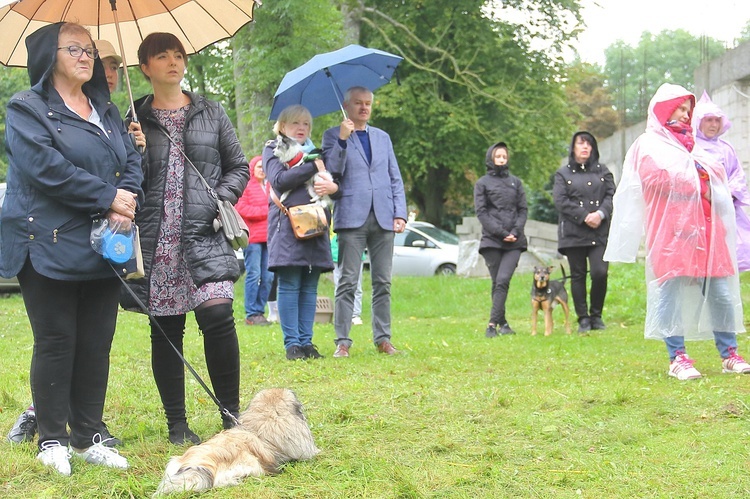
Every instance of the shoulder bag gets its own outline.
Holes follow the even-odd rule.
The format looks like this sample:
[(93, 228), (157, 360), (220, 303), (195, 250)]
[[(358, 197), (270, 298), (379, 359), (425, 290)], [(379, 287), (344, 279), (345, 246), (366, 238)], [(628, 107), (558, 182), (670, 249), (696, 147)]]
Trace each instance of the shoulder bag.
[(305, 240), (320, 236), (328, 232), (328, 221), (323, 206), (315, 203), (300, 205), (288, 208), (282, 204), (274, 189), (270, 188), (270, 195), (273, 201), (290, 221), (294, 236), (299, 240)]

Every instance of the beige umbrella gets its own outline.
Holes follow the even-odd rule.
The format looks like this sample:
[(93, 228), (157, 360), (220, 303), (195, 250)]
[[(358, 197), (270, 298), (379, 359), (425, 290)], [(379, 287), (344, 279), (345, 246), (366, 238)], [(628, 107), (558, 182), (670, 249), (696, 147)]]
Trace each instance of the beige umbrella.
[[(253, 20), (253, 11), (256, 4), (262, 4), (257, 0), (0, 0), (0, 63), (7, 66), (25, 67), (27, 63), (27, 54), (24, 41), (27, 36), (45, 25), (63, 21), (76, 22), (88, 28), (93, 38), (119, 42), (123, 65), (127, 69), (128, 61), (137, 65), (137, 49), (144, 37), (153, 32), (168, 32), (177, 36), (183, 44), (188, 54), (194, 53), (217, 41), (232, 37), (240, 28)], [(132, 93), (126, 69), (125, 78), (132, 106)]]

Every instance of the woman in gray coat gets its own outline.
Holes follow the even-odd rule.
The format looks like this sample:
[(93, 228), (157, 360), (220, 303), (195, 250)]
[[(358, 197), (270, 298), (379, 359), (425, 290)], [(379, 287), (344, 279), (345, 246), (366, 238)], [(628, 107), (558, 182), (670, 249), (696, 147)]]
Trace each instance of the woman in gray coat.
[(482, 226), (482, 237), (479, 251), (484, 258), (492, 280), (492, 307), (485, 337), (494, 337), (498, 334), (515, 334), (505, 318), (505, 307), (510, 281), (519, 261), (522, 252), (527, 250), (527, 241), (523, 230), (527, 219), (527, 202), (522, 182), (509, 172), (507, 144), (500, 141), (489, 148), (486, 154), (485, 163), (488, 172), (476, 182), (474, 189), (475, 212)]
[[(592, 329), (605, 329), (602, 314), (607, 288), (608, 264), (603, 258), (609, 231), (615, 188), (613, 176), (605, 166), (600, 163), (596, 140), (589, 132), (581, 131), (574, 134), (571, 144), (568, 164), (559, 168), (555, 175), (553, 191), (554, 202), (558, 212), (558, 251), (567, 257), (571, 274), (571, 293), (579, 324), (578, 333), (586, 334)], [(586, 284), (587, 260), (591, 278), (590, 307), (587, 302)]]

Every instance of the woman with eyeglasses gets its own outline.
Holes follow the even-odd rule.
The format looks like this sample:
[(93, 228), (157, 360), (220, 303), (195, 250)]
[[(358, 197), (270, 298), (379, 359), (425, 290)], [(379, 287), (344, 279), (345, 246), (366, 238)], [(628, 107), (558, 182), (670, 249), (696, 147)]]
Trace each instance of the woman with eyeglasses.
[(124, 469), (128, 467), (127, 459), (102, 444), (100, 428), (109, 372), (109, 354), (115, 328), (121, 284), (113, 269), (90, 245), (92, 221), (106, 217), (110, 222), (129, 226), (136, 215), (142, 182), (141, 159), (132, 144), (116, 106), (111, 103), (103, 67), (89, 31), (76, 23), (57, 23), (41, 28), (26, 38), (31, 89), (14, 95), (7, 106), (6, 141), (8, 156), (7, 190), (0, 221), (0, 276), (18, 276), (34, 339), (30, 378), (39, 434), (39, 461), (66, 476), (71, 474), (71, 456), (95, 464)]

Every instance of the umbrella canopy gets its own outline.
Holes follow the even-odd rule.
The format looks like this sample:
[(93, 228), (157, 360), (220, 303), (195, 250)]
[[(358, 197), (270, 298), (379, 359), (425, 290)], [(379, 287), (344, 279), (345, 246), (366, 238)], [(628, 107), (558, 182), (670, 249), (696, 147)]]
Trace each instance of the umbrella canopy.
[(7, 66), (26, 67), (27, 55), (24, 41), (27, 36), (44, 25), (62, 21), (72, 21), (89, 28), (93, 38), (107, 40), (117, 46), (118, 35), (111, 3), (116, 5), (124, 59), (130, 64), (137, 64), (137, 50), (143, 38), (153, 32), (168, 32), (177, 36), (183, 44), (188, 54), (194, 53), (217, 41), (233, 36), (241, 27), (253, 20), (253, 10), (257, 0), (115, 0), (26, 0), (16, 1), (0, 0), (0, 63)]
[(316, 55), (303, 65), (286, 74), (275, 94), (270, 116), (271, 121), (276, 119), (282, 110), (290, 105), (300, 104), (306, 107), (314, 117), (342, 109), (343, 93), (352, 86), (362, 86), (374, 91), (390, 81), (397, 66), (404, 58), (390, 53), (357, 45), (350, 45), (335, 51)]

